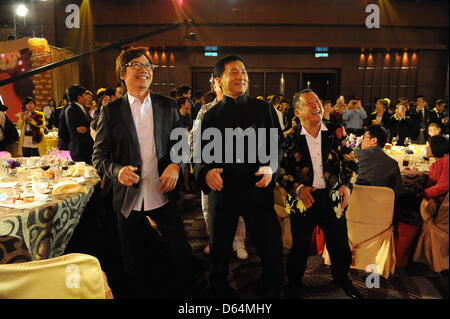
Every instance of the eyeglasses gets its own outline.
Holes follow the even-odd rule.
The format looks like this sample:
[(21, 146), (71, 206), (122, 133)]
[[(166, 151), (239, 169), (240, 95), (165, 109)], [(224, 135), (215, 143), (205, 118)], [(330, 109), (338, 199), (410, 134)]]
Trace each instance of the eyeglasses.
[(132, 62), (125, 64), (126, 67), (130, 66), (131, 67), (135, 70), (141, 70), (144, 66), (147, 71), (153, 71), (155, 66), (153, 65), (155, 64), (145, 63), (145, 64), (138, 62)]

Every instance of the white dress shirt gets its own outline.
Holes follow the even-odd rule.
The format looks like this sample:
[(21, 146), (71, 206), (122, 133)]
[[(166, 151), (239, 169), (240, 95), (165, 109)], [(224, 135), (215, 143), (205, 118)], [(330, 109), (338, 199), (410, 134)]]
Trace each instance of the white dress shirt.
[(128, 98), (132, 114), (138, 137), (142, 161), (142, 166), (140, 172), (141, 183), (139, 192), (133, 205), (133, 210), (141, 211), (143, 205), (144, 211), (152, 210), (161, 207), (167, 203), (168, 199), (165, 193), (156, 189), (160, 182), (157, 162), (156, 149), (154, 137), (154, 128), (152, 102), (149, 93), (142, 104), (138, 98), (134, 97), (128, 93)]
[[(313, 167), (313, 175), (314, 175), (312, 187), (316, 189), (326, 189), (326, 184), (323, 171), (322, 157), (321, 140), (321, 131), (328, 131), (325, 125), (321, 122), (321, 128), (317, 137), (316, 138), (309, 134), (303, 126), (300, 135), (305, 135)], [(297, 194), (304, 185), (300, 185), (296, 190)]]

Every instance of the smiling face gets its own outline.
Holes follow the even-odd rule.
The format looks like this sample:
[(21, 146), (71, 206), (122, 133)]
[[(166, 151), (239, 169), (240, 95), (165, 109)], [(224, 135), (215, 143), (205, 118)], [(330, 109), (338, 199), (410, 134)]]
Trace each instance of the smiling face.
[[(126, 66), (124, 72), (120, 77), (125, 83), (128, 91), (132, 94), (136, 91), (140, 91), (145, 90), (149, 88), (152, 82), (153, 76), (153, 71), (144, 67), (139, 70), (135, 70), (132, 66)], [(148, 64), (151, 62), (143, 55), (139, 57), (133, 59), (128, 63), (138, 62), (144, 64)]]
[(323, 116), (324, 110), (322, 105), (317, 95), (312, 92), (307, 92), (309, 93), (304, 93), (300, 95), (300, 99), (299, 104), (300, 102), (299, 116), (302, 122), (308, 123), (313, 125), (321, 122)]
[(428, 128), (428, 134), (431, 136), (435, 136), (440, 134), (441, 130), (439, 126), (430, 125)]
[(224, 71), (220, 78), (218, 78), (218, 82), (223, 91), (224, 94), (233, 98), (237, 98), (240, 96), (244, 95), (247, 90), (248, 86), (248, 75), (245, 66), (241, 61), (237, 60), (238, 61), (233, 61), (226, 64)]

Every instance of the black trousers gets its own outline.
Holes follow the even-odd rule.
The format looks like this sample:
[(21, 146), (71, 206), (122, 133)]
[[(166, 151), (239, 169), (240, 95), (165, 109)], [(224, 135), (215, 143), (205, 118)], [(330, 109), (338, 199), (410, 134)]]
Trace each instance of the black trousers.
[(297, 214), (290, 214), (291, 228), (293, 243), (287, 262), (287, 274), (290, 282), (300, 281), (305, 272), (312, 234), (314, 227), (318, 224), (324, 232), (326, 240), (326, 245), (330, 256), (331, 264), (331, 274), (336, 284), (341, 285), (345, 285), (349, 283), (348, 273), (351, 263), (351, 252), (348, 241), (347, 226), (345, 217), (337, 218), (333, 209), (331, 200), (328, 194), (329, 190), (316, 189), (312, 194), (315, 201), (312, 207), (306, 211), (304, 216)]
[(36, 156), (40, 156), (38, 148), (34, 148), (22, 147), (22, 151), (23, 157), (29, 157)]
[(257, 190), (250, 193), (244, 193), (232, 187), (224, 188), (221, 192), (213, 191), (209, 193), (209, 213), (208, 226), (210, 235), (211, 259), (210, 284), (213, 292), (219, 292), (228, 286), (229, 262), (232, 251), (232, 247), (239, 216), (243, 217), (248, 232), (263, 264), (263, 288), (266, 293), (273, 293), (277, 295), (281, 290), (283, 283), (283, 266), (281, 232), (273, 206), (267, 199), (268, 195), (273, 197), (273, 193), (265, 189)]
[[(163, 298), (184, 297), (192, 279), (192, 251), (186, 237), (183, 223), (176, 209), (169, 203), (162, 207), (149, 211), (133, 211), (126, 219), (122, 214), (118, 214), (118, 227), (124, 264), (126, 297), (133, 298)], [(157, 224), (158, 229), (154, 229), (148, 221), (147, 215)]]

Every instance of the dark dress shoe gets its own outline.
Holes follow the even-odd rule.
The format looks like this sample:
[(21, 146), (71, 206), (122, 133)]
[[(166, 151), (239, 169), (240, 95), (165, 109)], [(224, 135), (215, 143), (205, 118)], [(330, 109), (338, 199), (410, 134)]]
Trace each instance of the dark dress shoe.
[(347, 295), (353, 299), (364, 299), (364, 298), (360, 292), (352, 285), (345, 285), (347, 286), (342, 286), (340, 287), (345, 293)]
[(289, 282), (286, 287), (285, 294), (287, 299), (303, 299), (303, 284), (298, 282)]

